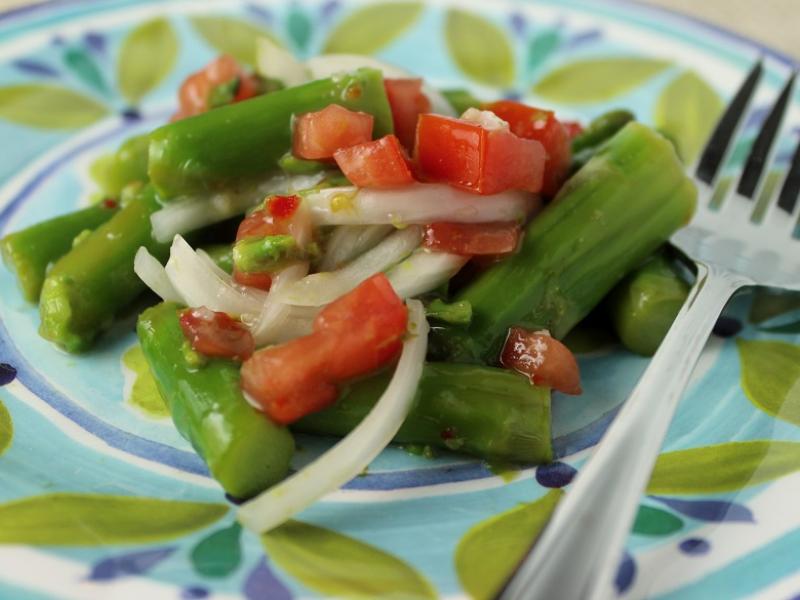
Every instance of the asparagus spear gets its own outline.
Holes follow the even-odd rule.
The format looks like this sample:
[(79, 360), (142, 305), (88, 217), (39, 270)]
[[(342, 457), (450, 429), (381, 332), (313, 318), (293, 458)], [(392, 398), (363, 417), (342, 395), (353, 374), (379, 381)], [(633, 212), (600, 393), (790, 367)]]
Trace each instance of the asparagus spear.
[(572, 141), (571, 145), (573, 153), (578, 153), (589, 148), (595, 147), (606, 141), (612, 137), (629, 122), (634, 120), (635, 116), (630, 111), (622, 109), (617, 109), (602, 114), (591, 121), (584, 131), (575, 137)]
[(655, 255), (646, 263), (631, 273), (613, 290), (606, 303), (615, 331), (625, 347), (634, 352), (647, 356), (653, 355), (662, 341), (689, 294), (690, 287), (663, 251)]
[(315, 81), (216, 109), (200, 115), (163, 126), (150, 135), (148, 176), (164, 199), (234, 187), (245, 181), (263, 177), (271, 171), (278, 171), (280, 159), (291, 145), (291, 119), (294, 114), (319, 110), (334, 102), (349, 109), (372, 113), (375, 118), (373, 135), (379, 137), (392, 132), (392, 118), (380, 70), (363, 68), (349, 74)]
[(463, 113), (470, 108), (480, 108), (484, 103), (467, 90), (458, 88), (459, 89), (449, 89), (440, 91), (442, 94), (451, 105), (456, 113), (459, 115)]
[(696, 203), (696, 189), (687, 176), (671, 144), (646, 126), (633, 122), (621, 129), (589, 163), (567, 182), (555, 200), (529, 225), (520, 251), (512, 257), (494, 265), (456, 295), (455, 300), (470, 302), (474, 314), (468, 328), (445, 325), (432, 329), (431, 351), (435, 356), (466, 362), (496, 362), (510, 326), (517, 325), (533, 329), (547, 329), (560, 339), (597, 304), (621, 279), (667, 240), (676, 229), (689, 221)]
[(123, 143), (116, 152), (99, 157), (90, 167), (90, 173), (92, 178), (104, 194), (115, 197), (119, 196), (125, 186), (133, 182), (145, 183), (148, 179), (147, 174), (149, 135), (145, 134), (130, 138)]
[[(486, 459), (528, 463), (546, 463), (552, 459), (550, 432), (550, 393), (547, 388), (533, 387), (525, 378), (506, 370), (473, 365), (438, 363), (426, 363), (413, 407), (395, 438), (394, 442), (427, 444), (459, 451)], [(336, 403), (331, 407), (303, 418), (292, 426), (295, 431), (343, 436), (352, 430), (370, 410), (388, 384), (390, 373), (380, 373), (354, 383), (344, 390)]]
[(70, 250), (76, 237), (84, 231), (94, 230), (114, 216), (119, 211), (116, 201), (105, 201), (96, 205), (47, 220), (8, 235), (0, 240), (0, 251), (4, 262), (15, 275), (26, 300), (30, 302), (38, 301), (48, 266)]
[(133, 270), (133, 260), (138, 247), (145, 246), (152, 255), (162, 261), (168, 256), (169, 244), (156, 243), (151, 234), (150, 215), (161, 207), (151, 186), (144, 186), (126, 206), (55, 263), (43, 284), (40, 301), (41, 326), (40, 334), (70, 352), (79, 352), (88, 348), (97, 335), (111, 323), (114, 317), (143, 291), (144, 285)]
[(286, 477), (294, 448), (294, 439), (285, 427), (278, 426), (247, 403), (240, 390), (239, 364), (225, 360), (210, 360), (198, 369), (185, 355), (188, 345), (179, 324), (177, 304), (163, 303), (144, 311), (139, 318), (137, 330), (142, 349), (177, 429), (193, 446), (207, 464), (211, 473), (228, 493), (237, 498), (248, 498)]

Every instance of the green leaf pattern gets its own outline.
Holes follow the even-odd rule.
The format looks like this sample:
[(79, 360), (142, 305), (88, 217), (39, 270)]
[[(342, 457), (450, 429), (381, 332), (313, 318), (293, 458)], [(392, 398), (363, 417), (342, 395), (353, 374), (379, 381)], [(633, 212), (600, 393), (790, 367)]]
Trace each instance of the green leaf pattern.
[(13, 424), (11, 416), (8, 410), (1, 400), (0, 403), (0, 456), (10, 447), (13, 437)]
[(450, 55), (457, 66), (464, 74), (478, 82), (488, 85), (508, 87), (513, 84), (515, 73), (514, 56), (510, 41), (505, 32), (492, 22), (479, 15), (458, 9), (452, 9), (447, 12), (445, 20), (445, 39)]
[(277, 44), (282, 45), (269, 31), (236, 18), (219, 16), (197, 16), (190, 19), (191, 23), (199, 35), (213, 48), (220, 53), (227, 54), (239, 61), (251, 66), (256, 65), (257, 43), (258, 37), (267, 37)]
[(124, 97), (133, 104), (138, 104), (143, 97), (161, 83), (171, 71), (177, 59), (178, 41), (170, 22), (163, 18), (156, 18), (141, 24), (130, 32), (121, 45), (117, 66), (118, 85)]
[(73, 129), (90, 125), (100, 120), (108, 114), (108, 109), (102, 104), (92, 98), (60, 86), (49, 84), (20, 84), (0, 87), (0, 117), (18, 124), (47, 129)]
[(424, 5), (420, 2), (386, 2), (366, 6), (348, 15), (329, 35), (323, 49), (323, 53), (339, 53), (374, 54), (395, 40), (414, 24), (422, 12)]
[(737, 344), (741, 365), (741, 384), (746, 396), (758, 408), (772, 416), (800, 426), (800, 346), (779, 341), (751, 340), (738, 339)]

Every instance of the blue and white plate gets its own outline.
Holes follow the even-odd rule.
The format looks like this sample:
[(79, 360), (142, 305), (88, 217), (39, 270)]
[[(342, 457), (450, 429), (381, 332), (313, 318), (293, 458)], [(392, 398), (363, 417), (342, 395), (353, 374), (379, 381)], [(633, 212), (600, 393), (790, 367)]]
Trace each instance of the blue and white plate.
[[(24, 302), (10, 273), (0, 268), (0, 598), (284, 598), (326, 596), (372, 598), (486, 597), (514, 566), (543, 517), (579, 469), (648, 361), (597, 339), (580, 357), (586, 393), (580, 397), (553, 396), (553, 425), (558, 463), (498, 475), (480, 461), (444, 454), (430, 460), (390, 447), (361, 476), (299, 515), (298, 523), (263, 541), (237, 527), (232, 506), (166, 416), (139, 353), (129, 320), (82, 357), (62, 354), (37, 336), (38, 311)], [(692, 161), (722, 107), (758, 56), (765, 57), (767, 77), (749, 124), (750, 139), (793, 62), (786, 57), (724, 31), (634, 3), (580, 0), (488, 1), (469, 0), (401, 1), (381, 4), (341, 0), (252, 1), (63, 0), (0, 13), (0, 235), (88, 203), (92, 192), (86, 173), (91, 160), (129, 136), (160, 124), (175, 108), (176, 89), (183, 78), (222, 51), (252, 63), (255, 37), (266, 32), (301, 57), (327, 51), (368, 53), (421, 74), (439, 86), (466, 86), (482, 97), (523, 97), (572, 118), (588, 119), (614, 106), (628, 107), (674, 139), (686, 161)], [(625, 598), (791, 598), (800, 591), (800, 299), (761, 292), (738, 296), (730, 308), (725, 337), (712, 337), (673, 425), (620, 563), (615, 587)], [(301, 462), (331, 442), (307, 437), (298, 458)], [(731, 157), (732, 166), (747, 152), (744, 144)], [(780, 182), (780, 171), (770, 174), (768, 183)]]

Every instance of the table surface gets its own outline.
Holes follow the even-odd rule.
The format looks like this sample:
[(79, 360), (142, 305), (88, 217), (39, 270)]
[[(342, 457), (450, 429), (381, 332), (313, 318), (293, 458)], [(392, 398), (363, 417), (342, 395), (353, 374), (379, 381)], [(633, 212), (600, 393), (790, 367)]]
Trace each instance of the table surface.
[[(756, 39), (764, 44), (779, 50), (800, 60), (800, 36), (797, 32), (798, 26), (797, 16), (800, 11), (800, 0), (639, 0), (658, 5), (689, 14)], [(0, 0), (0, 11), (27, 4), (36, 3), (37, 0)]]

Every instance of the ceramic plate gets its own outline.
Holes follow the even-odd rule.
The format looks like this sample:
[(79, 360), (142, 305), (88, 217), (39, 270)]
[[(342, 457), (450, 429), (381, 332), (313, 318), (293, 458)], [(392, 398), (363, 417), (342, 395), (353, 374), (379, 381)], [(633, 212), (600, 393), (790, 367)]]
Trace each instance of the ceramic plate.
[[(586, 393), (580, 397), (553, 396), (553, 425), (557, 463), (498, 474), (481, 461), (441, 453), (432, 460), (390, 447), (359, 477), (304, 512), (292, 526), (263, 541), (239, 529), (232, 506), (170, 422), (148, 376), (129, 319), (82, 357), (61, 354), (37, 336), (38, 310), (24, 302), (9, 271), (0, 273), (0, 598), (219, 598), (368, 597), (486, 597), (511, 569), (547, 513), (591, 451), (648, 361), (592, 335), (582, 340), (580, 359)], [(760, 54), (768, 72), (747, 127), (749, 140), (792, 64), (787, 58), (723, 31), (635, 4), (570, 0), (529, 2), (446, 0), (376, 4), (341, 0), (276, 2), (193, 2), (64, 0), (0, 14), (0, 232), (6, 233), (90, 202), (87, 164), (129, 136), (162, 123), (173, 109), (180, 80), (221, 51), (252, 63), (254, 37), (266, 31), (301, 57), (334, 50), (372, 54), (423, 75), (439, 86), (466, 86), (483, 97), (521, 97), (585, 120), (612, 107), (626, 106), (673, 138), (686, 160), (692, 161), (721, 108)], [(800, 314), (798, 297), (762, 293), (739, 295), (706, 349), (675, 420), (620, 562), (615, 584), (619, 596), (669, 598), (792, 597), (800, 592)], [(304, 463), (331, 441), (303, 437), (297, 460)], [(730, 164), (741, 163), (746, 144), (735, 149)], [(778, 172), (769, 175), (768, 186), (780, 181)]]

